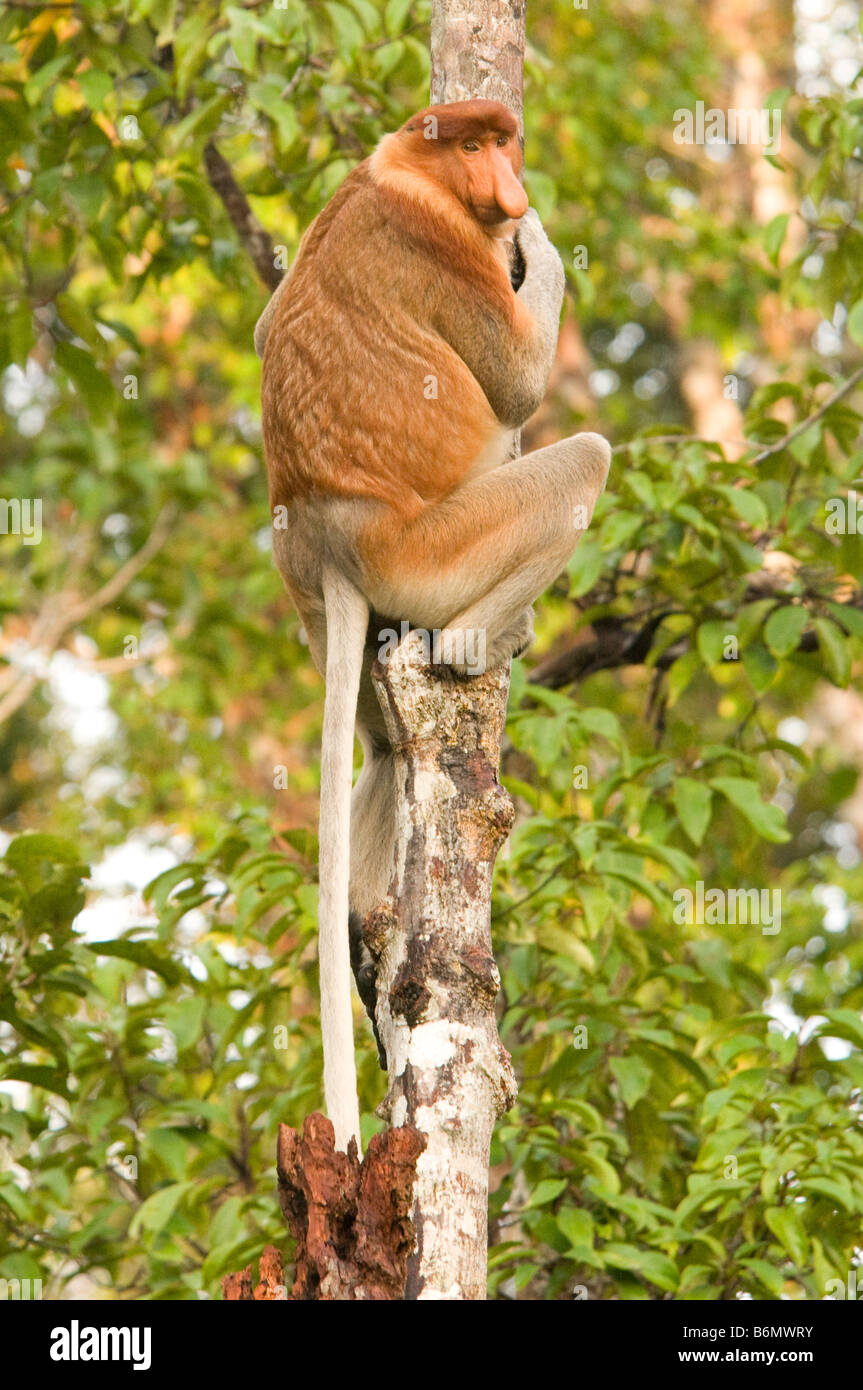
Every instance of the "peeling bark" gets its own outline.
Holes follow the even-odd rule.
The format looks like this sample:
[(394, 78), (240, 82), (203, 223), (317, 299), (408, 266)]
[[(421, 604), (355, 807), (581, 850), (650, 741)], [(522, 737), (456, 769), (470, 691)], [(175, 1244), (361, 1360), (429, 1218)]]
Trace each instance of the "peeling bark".
[(507, 667), (464, 681), (426, 663), (422, 635), (412, 633), (373, 675), (394, 753), (398, 806), (397, 866), (389, 900), (365, 920), (363, 937), (376, 963), (377, 1024), (388, 1062), (389, 1092), (380, 1111), (396, 1125), (411, 1125), (427, 1136), (428, 1144), (417, 1165), (416, 1210), (417, 1254), (409, 1261), (408, 1299), (483, 1300), (486, 1289), (488, 1170), (492, 1125), (516, 1097), (512, 1063), (498, 1036), (493, 1004), (500, 982), (491, 947), (490, 902), (494, 859), (512, 824), (512, 802), (496, 778), (509, 684)]
[(424, 1137), (408, 1125), (373, 1136), (362, 1163), (353, 1139), (346, 1154), (335, 1150), (333, 1125), (317, 1112), (305, 1119), (302, 1135), (282, 1123), (278, 1132), (278, 1182), (282, 1211), (296, 1243), (296, 1275), (289, 1301), (319, 1301), (404, 1300), (408, 1256), (415, 1246), (415, 1231), (411, 1214), (417, 1159), (425, 1146)]
[(238, 1272), (223, 1277), (222, 1283), (224, 1301), (286, 1301), (286, 1290), (284, 1280), (283, 1261), (281, 1253), (274, 1246), (265, 1246), (259, 1261), (260, 1283), (252, 1290), (251, 1265)]
[(296, 1270), (292, 1290), (287, 1292), (281, 1253), (274, 1246), (266, 1246), (259, 1261), (260, 1283), (252, 1290), (251, 1266), (222, 1278), (224, 1301), (317, 1301), (404, 1300), (408, 1257), (415, 1245), (415, 1230), (411, 1214), (417, 1159), (425, 1146), (425, 1137), (408, 1126), (374, 1136), (361, 1163), (353, 1139), (347, 1153), (336, 1152), (332, 1122), (316, 1112), (305, 1120), (302, 1135), (282, 1123), (279, 1128), (277, 1159), (279, 1195), (283, 1214), (296, 1243)]

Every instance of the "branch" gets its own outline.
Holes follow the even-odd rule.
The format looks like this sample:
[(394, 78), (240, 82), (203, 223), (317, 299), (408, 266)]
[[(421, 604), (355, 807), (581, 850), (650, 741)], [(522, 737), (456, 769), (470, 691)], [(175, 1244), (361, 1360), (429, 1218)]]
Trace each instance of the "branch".
[(204, 164), (210, 184), (221, 200), (242, 245), (248, 254), (261, 280), (273, 292), (282, 280), (282, 272), (275, 266), (275, 250), (272, 240), (253, 212), (243, 191), (235, 179), (228, 163), (211, 140), (204, 149)]
[(668, 614), (668, 609), (653, 615), (641, 628), (633, 629), (623, 617), (598, 620), (594, 625), (595, 637), (542, 662), (529, 674), (529, 682), (546, 688), (557, 689), (584, 679), (600, 671), (643, 664), (651, 649), (655, 632)]
[(839, 387), (831, 394), (815, 412), (795, 427), (781, 439), (764, 449), (749, 461), (749, 466), (756, 466), (774, 454), (779, 452), (825, 415), (831, 407), (848, 394), (863, 377), (863, 366), (861, 366)]
[[(747, 462), (747, 466), (754, 467), (785, 448), (827, 413), (831, 407), (848, 394), (863, 378), (863, 367), (860, 367), (843, 383), (809, 416), (797, 425), (779, 440), (763, 449)], [(697, 434), (679, 434), (643, 435), (614, 446), (612, 453), (617, 454), (629, 451), (636, 445), (692, 443), (718, 444), (755, 450), (759, 446), (751, 440), (718, 438)]]
[[(643, 664), (650, 652), (655, 632), (671, 610), (664, 609), (650, 617), (642, 627), (633, 630), (626, 617), (603, 619), (593, 625), (596, 636), (540, 663), (528, 676), (529, 683), (556, 690), (578, 682), (600, 671)], [(688, 639), (683, 638), (663, 651), (652, 665), (655, 671), (665, 671), (688, 648)], [(808, 654), (820, 649), (816, 632), (808, 631), (802, 634), (795, 651)], [(766, 597), (763, 589), (753, 587), (744, 594), (743, 602)], [(858, 600), (844, 606), (860, 610), (863, 606), (863, 595)]]
[[(176, 515), (176, 507), (171, 503), (159, 513), (151, 533), (142, 547), (99, 589), (85, 600), (63, 593), (51, 595), (33, 621), (31, 633), (31, 653), (41, 656), (43, 668), (58, 649), (70, 630), (115, 600), (158, 552), (167, 538)], [(44, 677), (44, 671), (25, 670), (11, 662), (0, 674), (0, 726), (17, 711)]]
[(676, 434), (635, 436), (632, 440), (615, 445), (612, 449), (612, 455), (629, 451), (636, 445), (691, 443), (719, 444), (739, 448), (749, 448), (754, 447), (750, 442), (744, 439), (722, 438), (697, 434)]

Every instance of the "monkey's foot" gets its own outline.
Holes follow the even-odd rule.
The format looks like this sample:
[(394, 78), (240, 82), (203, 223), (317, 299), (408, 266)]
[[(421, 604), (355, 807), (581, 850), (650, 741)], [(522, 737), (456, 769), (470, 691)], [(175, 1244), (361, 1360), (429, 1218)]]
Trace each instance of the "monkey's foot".
[(479, 675), (521, 655), (534, 640), (533, 609), (529, 608), (509, 627), (489, 638), (485, 630), (447, 628), (436, 634), (432, 657), (434, 664), (445, 665), (457, 675), (464, 677)]

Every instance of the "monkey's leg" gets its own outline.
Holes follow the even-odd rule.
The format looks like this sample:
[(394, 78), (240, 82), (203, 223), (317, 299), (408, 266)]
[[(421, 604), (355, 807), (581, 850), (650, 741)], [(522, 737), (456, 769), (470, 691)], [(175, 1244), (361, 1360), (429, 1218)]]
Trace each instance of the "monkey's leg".
[(375, 607), (439, 634), (435, 643), (435, 657), (458, 670), (473, 674), (506, 659), (525, 639), (525, 611), (563, 569), (589, 522), (606, 479), (610, 460), (609, 445), (599, 434), (583, 433), (547, 447), (471, 480), (409, 523), (379, 523), (372, 535), (373, 553), (364, 590)]

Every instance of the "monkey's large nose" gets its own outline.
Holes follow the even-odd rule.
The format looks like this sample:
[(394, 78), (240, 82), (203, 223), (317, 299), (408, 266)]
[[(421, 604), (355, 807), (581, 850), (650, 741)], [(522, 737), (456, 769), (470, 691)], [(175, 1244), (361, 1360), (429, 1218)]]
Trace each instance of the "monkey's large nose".
[(520, 219), (528, 208), (528, 197), (518, 180), (513, 175), (510, 180), (497, 182), (495, 189), (496, 202), (507, 218)]
[(513, 167), (508, 157), (499, 151), (494, 151), (492, 157), (493, 191), (494, 200), (507, 218), (520, 219), (528, 208), (528, 198), (514, 171)]

